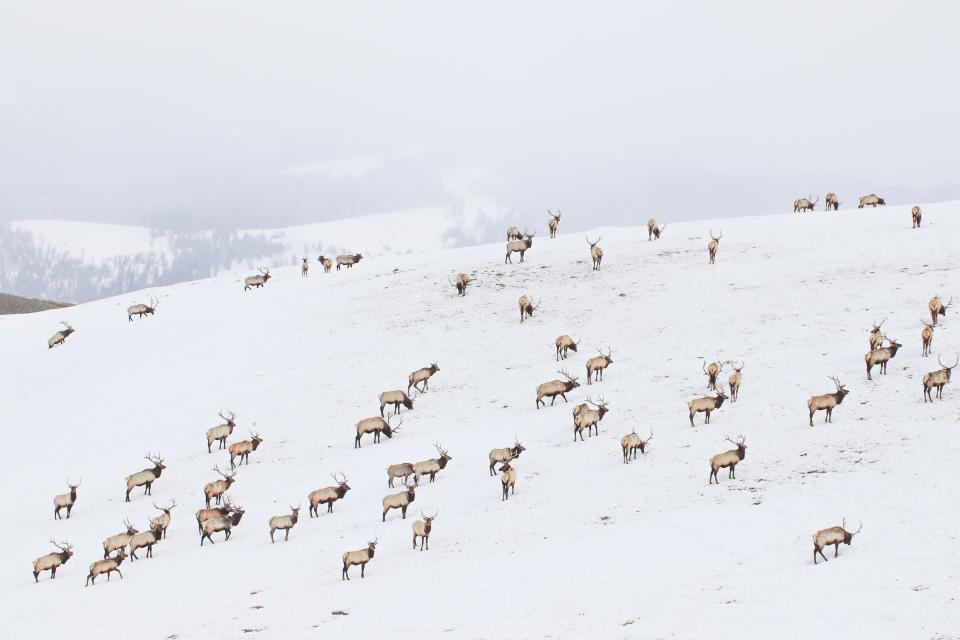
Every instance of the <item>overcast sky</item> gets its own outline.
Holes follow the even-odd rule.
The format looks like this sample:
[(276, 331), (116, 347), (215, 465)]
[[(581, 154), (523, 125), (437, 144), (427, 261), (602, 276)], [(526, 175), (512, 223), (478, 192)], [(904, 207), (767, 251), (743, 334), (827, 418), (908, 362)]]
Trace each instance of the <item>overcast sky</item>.
[(543, 222), (545, 208), (562, 208), (570, 228), (643, 222), (652, 215), (665, 221), (789, 210), (794, 197), (835, 190), (846, 203), (873, 191), (894, 202), (960, 198), (958, 103), (958, 4), (941, 2), (518, 2), (360, 2), (200, 2), (0, 1), (0, 219), (61, 218), (138, 224), (276, 226), (418, 207), (481, 202), (519, 222)]

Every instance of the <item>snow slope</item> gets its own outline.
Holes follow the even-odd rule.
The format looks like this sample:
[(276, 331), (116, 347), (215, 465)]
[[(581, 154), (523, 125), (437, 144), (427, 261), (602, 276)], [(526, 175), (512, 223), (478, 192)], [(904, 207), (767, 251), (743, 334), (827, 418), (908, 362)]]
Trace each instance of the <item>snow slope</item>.
[[(242, 292), (242, 272), (34, 315), (0, 318), (0, 415), (6, 452), (0, 475), (6, 501), (0, 513), (0, 635), (6, 637), (191, 638), (397, 637), (812, 638), (960, 638), (960, 545), (954, 471), (960, 450), (959, 395), (949, 384), (942, 402), (922, 403), (920, 378), (937, 360), (920, 356), (920, 320), (933, 293), (960, 295), (958, 204), (924, 204), (924, 227), (911, 231), (908, 207), (669, 224), (661, 241), (647, 242), (645, 229), (597, 229), (605, 255), (602, 271), (591, 272), (587, 245), (579, 234), (536, 240), (524, 264), (504, 265), (502, 244), (368, 260), (351, 270), (301, 277), (294, 268), (277, 269), (265, 289)], [(230, 541), (200, 548), (193, 512), (202, 505), (202, 488), (228, 456), (206, 451), (204, 433), (225, 407), (239, 414), (235, 441), (255, 427), (265, 439), (229, 493), (248, 510)], [(169, 468), (153, 486), (153, 500), (178, 499), (168, 540), (155, 547), (155, 558), (122, 565), (125, 577), (83, 588), (88, 564), (102, 556), (100, 542), (130, 517), (142, 528), (154, 513), (149, 496), (123, 503), (124, 476), (146, 466), (146, 452), (161, 452)], [(421, 485), (410, 515), (439, 509), (429, 553), (411, 550), (411, 518), (380, 520), (387, 464), (431, 458), (439, 441), (454, 458), (432, 485)], [(435, 360), (441, 369), (393, 439), (353, 449), (354, 422), (377, 413), (377, 393), (406, 386), (406, 374)], [(556, 377), (553, 340), (560, 333), (579, 334), (584, 344), (566, 365), (584, 383), (583, 362), (598, 347), (612, 347), (614, 361), (601, 384), (572, 391), (569, 403), (535, 410), (534, 387)], [(745, 360), (740, 403), (723, 405), (707, 426), (687, 422), (686, 399), (705, 393), (702, 359)], [(886, 333), (905, 344), (885, 375), (867, 383), (862, 365), (870, 322), (884, 315)], [(487, 476), (487, 452), (512, 443), (515, 434), (524, 443), (515, 498), (501, 503), (499, 479)], [(835, 560), (813, 566), (810, 534), (844, 519), (864, 530)], [(570, 408), (591, 393), (611, 403), (598, 437), (573, 443)], [(838, 375), (852, 391), (829, 425), (807, 426), (806, 398), (833, 390), (827, 376)], [(742, 432), (750, 448), (734, 479), (709, 487), (707, 459)], [(353, 491), (320, 519), (307, 518), (306, 494), (343, 470)], [(30, 561), (51, 549), (49, 538), (72, 541), (77, 553), (53, 581), (31, 582)], [(380, 544), (363, 580), (340, 581), (340, 556), (377, 536)], [(622, 465), (618, 438), (632, 429), (655, 432), (649, 452), (635, 463)], [(270, 545), (266, 520), (301, 503), (304, 515), (287, 542)], [(51, 505), (68, 477), (84, 479), (72, 519), (54, 522)], [(960, 351), (956, 316), (952, 310), (934, 336), (934, 356)], [(128, 323), (123, 308), (154, 293), (165, 297), (156, 317)], [(521, 326), (515, 300), (526, 291), (543, 301), (534, 318)], [(78, 328), (64, 346), (48, 351), (45, 342), (63, 318)], [(462, 269), (477, 277), (466, 298), (458, 299), (446, 278)], [(705, 246), (708, 229), (724, 231), (716, 266), (708, 266)]]

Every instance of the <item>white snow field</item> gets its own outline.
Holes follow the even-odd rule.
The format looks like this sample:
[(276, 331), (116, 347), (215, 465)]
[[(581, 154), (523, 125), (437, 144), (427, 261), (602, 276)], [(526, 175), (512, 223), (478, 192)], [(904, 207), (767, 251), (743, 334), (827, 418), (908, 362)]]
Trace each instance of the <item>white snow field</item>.
[[(602, 270), (593, 273), (583, 235), (537, 236), (525, 262), (504, 265), (502, 244), (365, 260), (354, 268), (301, 278), (297, 268), (275, 269), (265, 289), (242, 291), (243, 272), (38, 314), (0, 318), (3, 507), (0, 511), (0, 635), (4, 638), (578, 638), (960, 638), (960, 543), (956, 469), (960, 453), (960, 391), (948, 384), (942, 401), (922, 402), (921, 376), (960, 350), (960, 319), (952, 308), (935, 331), (932, 358), (921, 358), (920, 321), (933, 294), (960, 296), (960, 203), (923, 205), (923, 228), (911, 229), (908, 206), (668, 224), (661, 241), (648, 242), (645, 227), (595, 229), (605, 253)], [(232, 443), (256, 428), (265, 439), (228, 494), (248, 510), (230, 540), (201, 547), (194, 515), (215, 464), (228, 465), (225, 452), (207, 453), (204, 434), (222, 408), (239, 416)], [(102, 557), (101, 540), (120, 531), (125, 517), (144, 530), (153, 506), (177, 499), (168, 536), (150, 558), (122, 564), (123, 577), (83, 587), (89, 564)], [(377, 393), (406, 387), (408, 373), (435, 360), (441, 368), (393, 438), (353, 448), (356, 421), (378, 414)], [(380, 523), (388, 464), (432, 458), (439, 442), (454, 458), (433, 484), (421, 484), (406, 521), (394, 510)], [(686, 400), (706, 393), (701, 363), (715, 359), (745, 361), (740, 399), (689, 427)], [(866, 381), (867, 329), (883, 316), (887, 335), (904, 343), (886, 375)], [(524, 443), (515, 495), (503, 503), (499, 477), (488, 477), (488, 451), (512, 444), (515, 435)], [(842, 520), (864, 529), (837, 557), (813, 566), (811, 535)], [(571, 408), (590, 394), (611, 404), (598, 436), (574, 443)], [(708, 457), (731, 448), (723, 436), (744, 434), (749, 448), (733, 479), (708, 486)], [(581, 381), (566, 403), (535, 410), (534, 388), (564, 366)], [(309, 519), (306, 495), (342, 470), (353, 489), (328, 513)], [(851, 392), (826, 426), (821, 411), (808, 428), (806, 399), (833, 390), (830, 375), (838, 376)], [(31, 561), (52, 550), (49, 539), (72, 542), (76, 554), (56, 575), (33, 582)], [(125, 476), (148, 466), (146, 453), (160, 453), (168, 466), (148, 497), (139, 488), (125, 504)], [(341, 555), (379, 539), (365, 579), (341, 580)], [(270, 544), (267, 519), (300, 504), (301, 518), (287, 541)], [(655, 433), (647, 454), (623, 465), (618, 439), (632, 430)], [(52, 497), (66, 490), (66, 478), (83, 479), (72, 519), (53, 520)], [(615, 358), (602, 383), (587, 387), (583, 361), (609, 345)], [(411, 525), (421, 512), (439, 510), (428, 551), (413, 551)], [(581, 350), (561, 365), (555, 362), (553, 338), (565, 332), (582, 338)], [(125, 307), (152, 295), (163, 297), (156, 316), (127, 323)], [(520, 325), (516, 298), (527, 292), (543, 302), (532, 319)], [(446, 279), (462, 269), (477, 278), (463, 299)], [(62, 346), (46, 349), (61, 319), (78, 329)], [(706, 264), (709, 229), (723, 233), (716, 265)]]

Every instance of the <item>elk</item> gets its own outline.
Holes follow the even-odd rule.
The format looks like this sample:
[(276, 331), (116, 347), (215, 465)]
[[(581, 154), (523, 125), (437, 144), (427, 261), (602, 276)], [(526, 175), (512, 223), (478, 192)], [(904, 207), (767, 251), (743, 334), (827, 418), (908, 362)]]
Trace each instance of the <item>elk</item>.
[(258, 447), (263, 441), (262, 437), (256, 432), (250, 431), (251, 439), (237, 442), (230, 445), (228, 449), (230, 457), (231, 469), (234, 469), (237, 465), (234, 464), (235, 458), (239, 458), (238, 464), (249, 464), (249, 454), (253, 451), (257, 450)]
[(707, 246), (709, 257), (709, 264), (714, 264), (717, 251), (718, 250), (719, 242), (722, 237), (722, 230), (717, 237), (713, 237), (712, 230), (709, 232), (711, 239)]
[(76, 484), (72, 484), (68, 477), (67, 484), (69, 488), (69, 492), (55, 496), (54, 501), (54, 513), (55, 519), (62, 519), (60, 513), (61, 509), (66, 509), (67, 515), (67, 519), (69, 519), (73, 507), (77, 499), (77, 490), (80, 485), (80, 481)]
[(564, 334), (555, 338), (556, 356), (556, 360), (567, 359), (568, 353), (568, 349), (577, 352), (579, 341), (575, 340), (568, 335)]
[(381, 392), (378, 397), (380, 404), (380, 416), (384, 417), (384, 407), (392, 404), (394, 407), (394, 416), (399, 413), (401, 404), (408, 410), (413, 410), (413, 401), (409, 395), (401, 390)]
[(322, 255), (318, 256), (318, 262), (324, 267), (324, 272), (329, 273), (333, 264), (332, 260)]
[(402, 515), (402, 519), (405, 519), (407, 509), (410, 503), (414, 502), (415, 496), (416, 485), (408, 485), (405, 481), (403, 491), (385, 496), (382, 500), (383, 508), (382, 521), (385, 522), (386, 514), (393, 509), (401, 509)]
[(38, 583), (38, 577), (41, 572), (49, 570), (51, 573), (50, 580), (55, 579), (55, 575), (57, 570), (61, 565), (66, 563), (73, 555), (72, 546), (69, 542), (57, 543), (53, 538), (49, 541), (58, 548), (58, 552), (52, 552), (39, 557), (33, 561), (33, 574), (36, 582)]
[(817, 564), (817, 555), (819, 554), (826, 563), (827, 559), (823, 553), (822, 549), (832, 544), (835, 546), (835, 557), (837, 559), (840, 543), (850, 545), (854, 536), (862, 530), (862, 521), (856, 532), (848, 532), (845, 528), (845, 518), (840, 526), (836, 526), (821, 530), (813, 534), (813, 557), (815, 565)]
[(838, 210), (840, 203), (837, 196), (834, 192), (831, 192), (826, 194), (825, 198), (826, 206), (825, 210), (829, 211), (832, 207), (834, 211)]
[(301, 269), (301, 273), (302, 277), (307, 277), (309, 270), (309, 263), (308, 258), (304, 257), (302, 260)]
[(128, 322), (132, 322), (132, 316), (137, 314), (140, 319), (145, 315), (154, 315), (155, 311), (158, 306), (159, 300), (151, 297), (149, 305), (140, 303), (131, 306), (127, 308), (128, 318)]
[(882, 324), (886, 321), (885, 317), (879, 324), (875, 320), (874, 322), (868, 336), (869, 349), (873, 350), (882, 347), (884, 337), (881, 331)]
[(806, 198), (799, 198), (794, 201), (794, 213), (814, 210), (814, 206), (819, 202), (819, 195), (812, 201), (809, 196)]
[(630, 459), (636, 460), (637, 450), (639, 450), (641, 454), (645, 454), (645, 448), (654, 435), (651, 428), (650, 434), (646, 440), (641, 439), (634, 430), (629, 434), (623, 436), (620, 441), (623, 455), (623, 463), (627, 465)]
[(888, 346), (871, 350), (865, 354), (864, 358), (868, 380), (872, 380), (871, 373), (873, 366), (879, 365), (881, 374), (886, 376), (887, 365), (890, 359), (896, 356), (897, 351), (903, 345), (885, 335), (882, 337), (888, 341)]
[(374, 443), (380, 443), (380, 433), (385, 434), (388, 438), (392, 438), (394, 434), (398, 432), (402, 423), (402, 417), (396, 428), (391, 426), (389, 419), (385, 420), (381, 417), (373, 417), (360, 420), (356, 425), (356, 435), (354, 444), (355, 448), (361, 448), (360, 441), (363, 435), (369, 433), (373, 433), (374, 437)]
[(253, 287), (259, 288), (264, 286), (271, 276), (268, 270), (261, 267), (257, 269), (261, 274), (246, 277), (244, 281), (244, 290), (247, 290)]
[(731, 402), (737, 402), (742, 377), (741, 372), (744, 365), (742, 362), (738, 365), (731, 364), (735, 371), (728, 377), (728, 383), (730, 391), (730, 396)]
[(210, 519), (228, 515), (234, 508), (229, 499), (229, 498), (224, 497), (222, 506), (210, 508), (201, 509), (196, 512), (196, 517), (198, 524), (199, 533), (202, 535), (203, 531), (203, 523)]
[(696, 413), (704, 412), (706, 415), (704, 424), (710, 424), (710, 415), (712, 411), (720, 408), (725, 400), (729, 397), (720, 389), (715, 389), (716, 396), (707, 396), (694, 399), (687, 402), (691, 427), (695, 426), (693, 420)]
[(728, 475), (728, 479), (735, 479), (735, 468), (737, 464), (745, 458), (746, 450), (745, 438), (740, 434), (736, 441), (731, 440), (728, 435), (725, 439), (735, 445), (736, 449), (729, 450), (725, 452), (714, 455), (709, 459), (710, 469), (710, 476), (708, 484), (712, 484), (714, 481), (719, 484), (717, 473), (722, 468), (729, 468)]
[(535, 303), (533, 303), (532, 298), (525, 294), (518, 299), (518, 303), (520, 314), (520, 322), (523, 323), (526, 317), (533, 317), (535, 310), (540, 307), (541, 300), (539, 300)]
[(362, 255), (358, 253), (353, 255), (340, 255), (336, 257), (336, 269), (340, 270), (342, 265), (352, 269), (353, 265), (360, 262), (362, 258)]
[(521, 239), (518, 239), (507, 242), (506, 247), (505, 264), (509, 262), (512, 264), (512, 253), (516, 252), (520, 254), (520, 262), (523, 263), (524, 261), (525, 252), (531, 248), (535, 234), (529, 234), (525, 231), (524, 231)]
[(296, 507), (290, 507), (291, 511), (291, 515), (284, 515), (271, 517), (268, 522), (270, 529), (270, 533), (271, 543), (274, 543), (274, 535), (276, 530), (283, 530), (285, 534), (284, 542), (288, 541), (289, 533), (291, 529), (295, 526), (298, 520), (298, 514), (300, 507), (299, 505)]
[(849, 392), (834, 375), (828, 378), (833, 381), (836, 387), (836, 392), (813, 396), (810, 397), (807, 404), (809, 411), (809, 427), (813, 426), (812, 418), (815, 412), (821, 410), (825, 410), (825, 423), (832, 423), (832, 412), (835, 407), (840, 404)]
[(394, 488), (394, 478), (402, 478), (405, 482), (408, 477), (414, 473), (414, 467), (412, 463), (399, 463), (390, 465), (387, 468), (388, 480), (388, 488)]
[(886, 205), (885, 200), (882, 198), (874, 194), (869, 194), (871, 195), (861, 196), (859, 200), (858, 208), (862, 208), (865, 206), (871, 206), (874, 208), (878, 205)]
[(415, 485), (419, 485), (419, 478), (424, 475), (429, 475), (429, 482), (433, 484), (436, 474), (443, 470), (447, 464), (452, 458), (445, 449), (435, 442), (435, 447), (440, 457), (418, 462), (413, 465)]
[(552, 407), (558, 394), (567, 402), (566, 393), (580, 386), (577, 377), (572, 377), (563, 369), (558, 372), (567, 380), (555, 380), (540, 384), (536, 389), (536, 406), (538, 410), (541, 404), (546, 405), (544, 398), (551, 397), (551, 405)]
[(932, 343), (934, 325), (926, 322), (921, 319), (921, 323), (925, 326), (921, 333), (922, 349), (922, 357), (926, 357), (930, 355)]
[(95, 585), (95, 578), (106, 572), (109, 582), (112, 572), (116, 571), (122, 580), (123, 578), (122, 574), (119, 569), (120, 565), (127, 556), (124, 549), (121, 549), (117, 556), (112, 557), (96, 561), (90, 565), (88, 576), (85, 586), (89, 586), (91, 582)]
[(204, 487), (203, 492), (205, 496), (206, 507), (210, 508), (211, 504), (211, 500), (215, 500), (215, 504), (221, 504), (223, 495), (226, 493), (235, 481), (235, 472), (231, 472), (230, 474), (226, 474), (219, 470), (218, 465), (212, 469), (223, 478), (207, 483)]
[(448, 282), (455, 287), (459, 296), (465, 296), (467, 288), (471, 281), (470, 275), (461, 272), (457, 274), (456, 279), (452, 281), (448, 276)]
[(163, 512), (162, 514), (152, 518), (149, 520), (151, 529), (158, 528), (162, 538), (166, 538), (167, 533), (166, 532), (171, 520), (171, 512), (173, 508), (177, 506), (175, 499), (172, 499), (168, 507), (163, 507), (153, 504), (154, 508)]
[(426, 550), (429, 550), (429, 537), (432, 530), (432, 521), (439, 515), (437, 510), (433, 516), (426, 516), (421, 509), (421, 514), (422, 520), (418, 520), (414, 522), (412, 527), (413, 533), (413, 549), (416, 550), (417, 544), (417, 538), (421, 537), (421, 543), (420, 550), (424, 551), (424, 544), (426, 544)]
[(558, 212), (555, 216), (549, 209), (547, 212), (551, 218), (547, 221), (549, 232), (549, 236), (551, 239), (555, 239), (559, 222), (561, 218), (562, 212), (558, 210)]
[(517, 477), (516, 470), (511, 467), (509, 463), (504, 463), (499, 470), (502, 474), (501, 476), (502, 492), (502, 501), (508, 500), (509, 498), (508, 492), (512, 492), (515, 496), (515, 486)]
[(924, 391), (924, 402), (928, 401), (932, 402), (931, 392), (934, 387), (937, 388), (936, 397), (942, 399), (942, 391), (944, 386), (950, 381), (952, 368), (957, 367), (960, 362), (960, 355), (956, 359), (954, 365), (948, 365), (943, 363), (938, 355), (938, 362), (943, 369), (925, 373), (922, 380)]
[(508, 463), (517, 458), (525, 449), (515, 436), (515, 442), (514, 446), (505, 448), (496, 448), (491, 450), (489, 454), (489, 468), (490, 476), (494, 476), (496, 463)]
[(52, 337), (48, 339), (48, 349), (63, 343), (75, 330), (68, 322), (61, 322), (64, 328), (56, 332)]
[(655, 239), (659, 239), (661, 234), (665, 228), (665, 226), (659, 226), (655, 218), (651, 218), (647, 221), (648, 235), (648, 241)]
[(224, 416), (222, 410), (218, 414), (226, 423), (207, 429), (206, 436), (208, 447), (208, 453), (212, 453), (211, 447), (214, 440), (219, 442), (218, 449), (227, 449), (226, 441), (233, 431), (236, 426), (235, 420), (236, 416), (234, 412), (230, 411)]
[(512, 226), (507, 228), (506, 237), (507, 241), (518, 240), (522, 238), (523, 234), (516, 226)]
[(591, 242), (587, 235), (586, 241), (590, 247), (590, 251), (593, 265), (592, 268), (595, 271), (600, 270), (603, 255), (603, 251), (601, 247), (597, 246), (600, 240), (602, 240), (602, 236), (597, 239), (597, 241)]
[(144, 495), (152, 495), (152, 483), (159, 478), (166, 467), (163, 463), (163, 459), (158, 456), (155, 457), (149, 454), (145, 458), (153, 464), (153, 468), (148, 468), (132, 474), (126, 478), (127, 487), (125, 501), (130, 503), (130, 493), (134, 487), (145, 486)]
[(104, 552), (103, 558), (108, 558), (111, 553), (117, 550), (123, 550), (127, 545), (131, 537), (139, 532), (128, 519), (124, 519), (124, 524), (126, 528), (125, 532), (114, 535), (104, 539), (102, 544)]
[(339, 479), (337, 474), (330, 474), (336, 484), (335, 486), (330, 486), (312, 491), (308, 494), (309, 510), (310, 518), (319, 517), (318, 507), (322, 504), (327, 504), (327, 513), (333, 513), (333, 504), (338, 500), (344, 498), (347, 493), (351, 488), (348, 484), (347, 477), (341, 471)]
[(919, 206), (913, 206), (911, 211), (912, 221), (912, 228), (919, 228), (921, 223), (922, 215), (921, 210)]
[[(415, 388), (418, 392), (424, 393), (427, 391), (429, 379), (439, 370), (437, 363), (433, 362), (429, 367), (425, 367), (413, 372), (408, 375), (408, 384), (407, 393), (410, 394), (411, 387)], [(422, 388), (416, 386), (422, 383)]]
[(374, 541), (368, 541), (367, 548), (359, 550), (345, 552), (342, 557), (343, 561), (342, 580), (350, 580), (348, 573), (349, 567), (360, 564), (361, 568), (361, 578), (364, 578), (365, 566), (374, 556), (377, 540), (376, 537)]
[(609, 410), (608, 405), (601, 397), (598, 403), (593, 403), (588, 397), (587, 401), (595, 406), (595, 409), (586, 409), (578, 413), (574, 418), (574, 441), (576, 442), (578, 434), (581, 442), (582, 440), (582, 431), (585, 427), (588, 431), (588, 436), (592, 437), (592, 430), (596, 430), (596, 434), (599, 435), (599, 423)]
[(209, 540), (213, 545), (212, 534), (219, 532), (225, 532), (225, 541), (229, 540), (232, 534), (232, 527), (238, 525), (245, 511), (242, 507), (232, 507), (229, 513), (219, 517), (215, 517), (205, 520), (201, 526), (202, 533), (201, 540), (201, 547), (205, 539)]
[(588, 359), (586, 363), (587, 379), (587, 384), (591, 386), (593, 378), (599, 381), (603, 381), (603, 372), (608, 366), (614, 362), (612, 358), (612, 351), (608, 345), (608, 351), (605, 355), (598, 347), (599, 356), (595, 356)]
[(132, 562), (139, 559), (136, 555), (136, 550), (146, 547), (147, 551), (144, 557), (153, 558), (153, 547), (161, 538), (162, 534), (162, 530), (159, 525), (153, 526), (147, 531), (138, 533), (131, 537), (129, 541), (131, 563)]
[(714, 391), (717, 387), (716, 383), (718, 375), (722, 372), (723, 364), (719, 361), (711, 362), (708, 367), (705, 362), (702, 365), (703, 372), (708, 378), (708, 383), (707, 388)]
[(952, 295), (949, 301), (944, 305), (939, 296), (940, 295), (936, 295), (928, 302), (928, 307), (931, 317), (932, 325), (937, 326), (938, 315), (946, 317), (946, 311), (952, 303)]

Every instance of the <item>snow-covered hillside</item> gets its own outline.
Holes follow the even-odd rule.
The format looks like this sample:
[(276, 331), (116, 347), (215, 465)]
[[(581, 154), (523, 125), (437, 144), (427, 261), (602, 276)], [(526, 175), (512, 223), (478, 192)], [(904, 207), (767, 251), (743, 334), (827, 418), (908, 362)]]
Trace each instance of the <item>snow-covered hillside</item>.
[[(939, 638), (960, 637), (960, 540), (954, 471), (960, 451), (960, 394), (948, 384), (942, 401), (923, 404), (920, 377), (960, 350), (960, 329), (952, 308), (935, 332), (932, 358), (920, 357), (920, 323), (931, 295), (960, 296), (960, 206), (929, 204), (920, 230), (910, 229), (909, 207), (671, 224), (660, 241), (648, 242), (645, 228), (593, 230), (605, 252), (602, 271), (593, 273), (583, 236), (537, 237), (523, 264), (503, 265), (503, 244), (367, 259), (355, 268), (301, 278), (296, 268), (275, 269), (266, 288), (243, 292), (242, 272), (25, 317), (0, 317), (0, 416), (6, 449), (0, 475), (6, 496), (0, 515), (0, 636), (11, 638), (271, 638), (334, 637)], [(238, 413), (234, 442), (255, 428), (265, 438), (229, 493), (248, 510), (229, 542), (200, 546), (194, 512), (203, 505), (202, 489), (228, 461), (224, 452), (207, 453), (204, 433), (223, 408)], [(102, 556), (101, 542), (130, 518), (143, 530), (157, 503), (177, 499), (168, 539), (155, 547), (155, 558), (122, 564), (123, 577), (84, 588), (88, 565)], [(354, 423), (378, 412), (377, 393), (406, 387), (408, 373), (435, 360), (441, 368), (393, 438), (353, 448)], [(422, 484), (405, 522), (395, 510), (381, 523), (388, 464), (433, 458), (439, 442), (454, 459), (432, 484)], [(745, 361), (740, 399), (690, 428), (685, 401), (706, 393), (701, 363), (715, 359)], [(871, 321), (885, 316), (885, 333), (905, 344), (885, 375), (866, 381), (863, 360)], [(864, 529), (836, 560), (813, 566), (811, 534), (844, 519)], [(488, 477), (487, 453), (514, 441), (523, 441), (515, 497), (502, 503), (499, 478)], [(610, 402), (598, 436), (574, 443), (570, 408), (590, 395)], [(749, 448), (733, 479), (708, 487), (708, 459), (741, 433)], [(534, 388), (564, 366), (581, 380), (567, 403), (535, 410)], [(352, 489), (330, 514), (307, 518), (307, 494), (343, 471)], [(833, 390), (833, 374), (851, 391), (828, 425), (807, 426), (806, 398)], [(76, 554), (57, 574), (34, 585), (30, 562), (50, 550), (49, 538), (73, 542)], [(138, 490), (124, 503), (125, 476), (146, 467), (146, 453), (161, 453), (168, 467), (147, 498)], [(341, 582), (341, 554), (380, 541), (365, 578)], [(69, 478), (83, 480), (72, 519), (54, 522), (51, 503)], [(287, 542), (270, 543), (266, 519), (299, 504), (303, 511)], [(618, 439), (632, 430), (655, 433), (647, 454), (624, 466)], [(411, 550), (411, 526), (421, 511), (439, 510), (427, 552)], [(614, 361), (600, 384), (585, 386), (584, 360), (609, 345)], [(155, 317), (128, 323), (124, 308), (155, 294), (164, 299)], [(553, 340), (565, 332), (582, 338), (581, 351), (564, 364), (555, 362)], [(516, 299), (525, 292), (542, 301), (534, 318), (520, 325)], [(63, 319), (78, 329), (65, 344), (49, 351), (45, 343)], [(447, 279), (461, 270), (477, 278), (465, 298), (457, 298)], [(709, 229), (723, 233), (716, 265), (706, 264)]]

